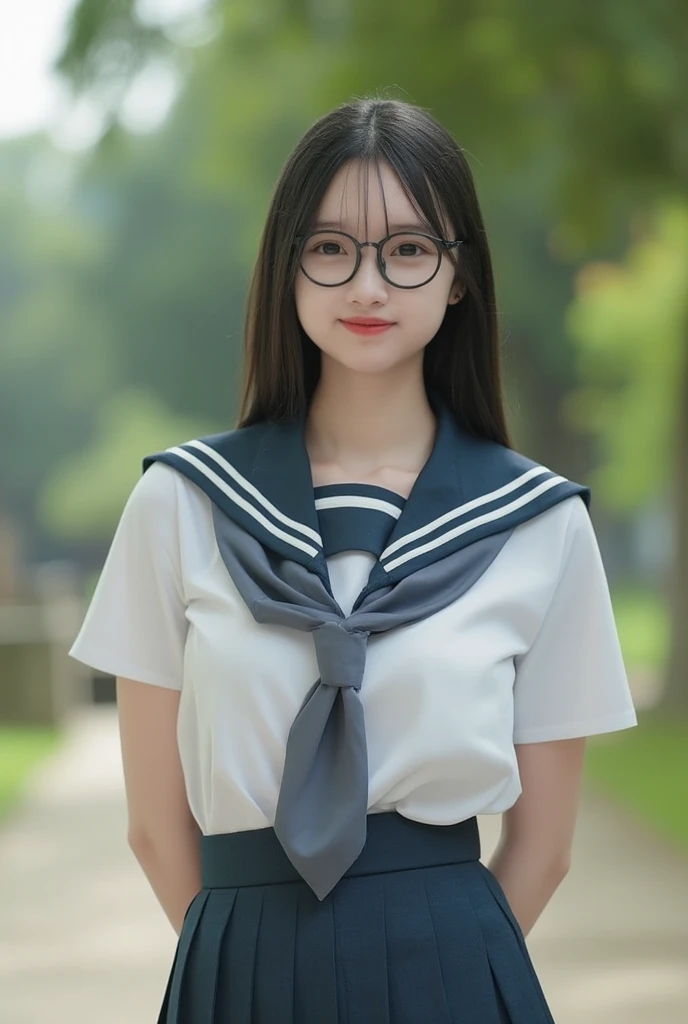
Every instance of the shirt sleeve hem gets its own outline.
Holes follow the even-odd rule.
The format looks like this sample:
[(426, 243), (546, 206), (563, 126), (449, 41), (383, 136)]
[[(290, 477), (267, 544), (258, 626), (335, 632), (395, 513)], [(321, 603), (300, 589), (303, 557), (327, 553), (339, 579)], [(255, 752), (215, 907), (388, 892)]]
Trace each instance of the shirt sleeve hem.
[(106, 655), (92, 655), (75, 646), (68, 652), (69, 656), (96, 670), (115, 677), (126, 678), (161, 687), (178, 691), (182, 689), (181, 682), (175, 680), (168, 675), (159, 673), (148, 669), (118, 661), (116, 657), (111, 658)]
[(638, 722), (635, 710), (630, 710), (602, 718), (545, 726), (539, 728), (514, 730), (513, 740), (514, 744), (542, 742), (554, 740), (576, 738), (618, 731), (637, 726)]

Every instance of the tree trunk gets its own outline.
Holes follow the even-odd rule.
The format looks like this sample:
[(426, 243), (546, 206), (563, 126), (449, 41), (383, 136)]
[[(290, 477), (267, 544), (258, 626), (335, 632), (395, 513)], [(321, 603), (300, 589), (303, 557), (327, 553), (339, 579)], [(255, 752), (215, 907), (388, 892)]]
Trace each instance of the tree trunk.
[(677, 424), (676, 457), (674, 502), (676, 547), (670, 589), (670, 649), (665, 671), (663, 692), (656, 710), (663, 714), (688, 716), (688, 335), (685, 342), (685, 353), (682, 382), (680, 391)]

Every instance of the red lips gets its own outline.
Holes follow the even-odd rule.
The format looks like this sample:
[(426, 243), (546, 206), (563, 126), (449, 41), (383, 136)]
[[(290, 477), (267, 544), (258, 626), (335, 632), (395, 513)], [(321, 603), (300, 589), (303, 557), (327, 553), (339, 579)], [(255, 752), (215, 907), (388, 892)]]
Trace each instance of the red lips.
[(390, 325), (394, 322), (385, 320), (381, 318), (373, 317), (355, 317), (351, 318), (347, 318), (341, 322), (365, 326), (375, 326)]
[(394, 322), (386, 321), (379, 318), (354, 318), (341, 321), (343, 327), (348, 331), (361, 336), (372, 336), (384, 333), (394, 325)]

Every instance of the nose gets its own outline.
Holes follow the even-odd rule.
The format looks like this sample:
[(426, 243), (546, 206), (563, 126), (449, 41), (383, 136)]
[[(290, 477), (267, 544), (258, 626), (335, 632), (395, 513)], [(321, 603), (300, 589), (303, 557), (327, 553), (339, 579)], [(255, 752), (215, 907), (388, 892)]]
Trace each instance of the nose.
[(374, 246), (364, 244), (361, 254), (361, 263), (355, 275), (346, 285), (348, 300), (362, 306), (385, 303), (388, 296), (388, 284), (381, 275), (377, 261), (377, 252)]

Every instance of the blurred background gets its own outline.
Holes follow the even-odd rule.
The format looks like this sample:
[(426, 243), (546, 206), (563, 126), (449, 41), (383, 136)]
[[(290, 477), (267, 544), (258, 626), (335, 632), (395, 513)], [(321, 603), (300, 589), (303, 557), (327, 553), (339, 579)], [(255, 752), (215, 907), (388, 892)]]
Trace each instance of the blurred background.
[(625, 0), (423, 0), (23, 0), (0, 15), (0, 626), (0, 1022), (94, 1021), (154, 1020), (171, 956), (173, 937), (126, 846), (111, 680), (90, 677), (66, 656), (144, 454), (198, 435), (231, 428), (235, 417), (246, 287), (273, 184), (292, 146), (315, 118), (351, 96), (376, 95), (405, 99), (432, 110), (465, 148), (475, 176), (496, 264), (510, 420), (520, 452), (593, 489), (593, 514), (641, 728), (590, 740), (575, 868), (533, 932), (532, 949), (559, 1023), (688, 1021), (688, 60), (688, 10), (682, 0), (630, 4)]

